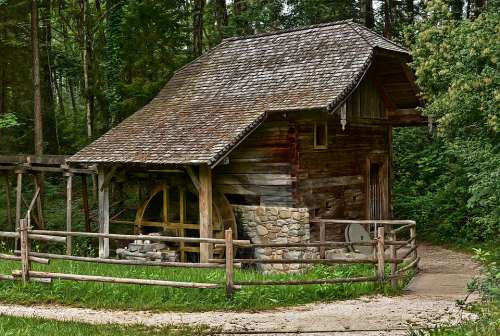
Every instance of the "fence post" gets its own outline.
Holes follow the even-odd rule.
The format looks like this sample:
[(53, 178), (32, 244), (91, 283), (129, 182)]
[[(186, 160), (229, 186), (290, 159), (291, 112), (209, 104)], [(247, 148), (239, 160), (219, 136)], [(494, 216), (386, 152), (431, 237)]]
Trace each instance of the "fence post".
[[(398, 279), (396, 278), (397, 272), (397, 253), (396, 246), (391, 244), (389, 248), (392, 261), (391, 266), (391, 285), (395, 290), (397, 287), (398, 283)], [(390, 240), (393, 242), (397, 240), (397, 234), (395, 233), (391, 233), (390, 236)]]
[[(416, 226), (412, 226), (411, 228), (410, 226), (410, 240), (411, 238), (410, 248), (414, 248), (417, 246), (416, 241)], [(412, 253), (412, 259), (416, 259), (418, 255), (417, 254), (417, 249), (413, 249), (415, 250)], [(415, 267), (418, 268), (418, 264), (416, 264)]]
[[(22, 272), (21, 274), (23, 282), (29, 281), (29, 274), (31, 266), (30, 264), (29, 255), (30, 246), (28, 238), (28, 234), (29, 224), (30, 223), (29, 219), (20, 219), (20, 225), (19, 229), (20, 233), (20, 240), (21, 256)], [(31, 214), (28, 210), (27, 218), (30, 218)]]
[[(325, 243), (326, 239), (326, 231), (325, 222), (321, 220), (320, 219), (319, 225), (319, 229), (320, 243), (323, 244)], [(321, 259), (325, 259), (326, 256), (325, 251), (325, 246), (323, 245), (321, 245), (319, 250), (320, 252), (320, 257)]]
[[(73, 175), (70, 173), (66, 173), (68, 174), (65, 174), (67, 178), (66, 203), (66, 231), (71, 232), (72, 230), (72, 187)], [(67, 235), (66, 240), (66, 255), (71, 255), (72, 253), (72, 237)]]
[(384, 251), (385, 247), (385, 243), (384, 239), (385, 231), (383, 226), (377, 228), (377, 264), (378, 265), (377, 270), (377, 275), (379, 283), (383, 283), (385, 278), (385, 253)]
[(226, 276), (226, 294), (228, 298), (232, 297), (234, 289), (233, 278), (234, 269), (233, 254), (233, 238), (232, 231), (233, 230), (229, 229), (225, 231), (225, 253), (226, 261), (225, 266)]

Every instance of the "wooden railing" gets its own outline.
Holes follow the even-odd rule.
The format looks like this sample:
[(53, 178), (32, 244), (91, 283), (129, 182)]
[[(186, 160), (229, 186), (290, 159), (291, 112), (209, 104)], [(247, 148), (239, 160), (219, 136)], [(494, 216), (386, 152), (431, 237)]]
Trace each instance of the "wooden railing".
[[(115, 234), (40, 230), (31, 230), (29, 211), (28, 216), (20, 221), (19, 232), (0, 232), (0, 238), (20, 238), (20, 250), (14, 255), (0, 254), (0, 259), (21, 261), (21, 269), (12, 271), (12, 275), (1, 275), (0, 279), (9, 280), (36, 281), (49, 282), (53, 279), (162, 286), (186, 288), (225, 288), (229, 297), (243, 286), (276, 285), (307, 285), (370, 282), (384, 283), (390, 280), (393, 286), (398, 286), (398, 279), (405, 276), (406, 272), (417, 267), (419, 260), (417, 253), (415, 222), (411, 221), (357, 221), (335, 220), (312, 220), (321, 225), (340, 225), (351, 223), (375, 225), (377, 235), (366, 241), (344, 242), (326, 241), (324, 234), (319, 242), (297, 243), (276, 243), (254, 244), (247, 240), (233, 240), (232, 230), (225, 230), (225, 239)], [(81, 237), (122, 240), (146, 240), (162, 242), (206, 243), (225, 249), (225, 259), (211, 259), (206, 263), (129, 260), (77, 256), (60, 254), (31, 252), (31, 240), (39, 240), (58, 243), (67, 243), (67, 237)], [(124, 278), (104, 276), (33, 271), (30, 262), (48, 264), (51, 259), (57, 259), (104, 264), (202, 268), (223, 268), (225, 272), (225, 285), (218, 283), (202, 283), (147, 279)], [(276, 281), (272, 280), (252, 281), (234, 281), (234, 269), (243, 264), (297, 264), (301, 265), (324, 264), (367, 264), (375, 267), (374, 276), (369, 276), (323, 279)], [(234, 258), (235, 249), (268, 248), (318, 248), (318, 257), (303, 259), (273, 259), (267, 260), (251, 258)], [(373, 246), (374, 254), (360, 258), (336, 257), (329, 259), (325, 257), (322, 249), (348, 246)], [(405, 240), (397, 240), (397, 236), (405, 231), (409, 231), (409, 238)], [(386, 276), (385, 268), (387, 263), (391, 265), (390, 276)], [(403, 248), (408, 248), (403, 253), (397, 254)], [(386, 255), (387, 249), (390, 256)]]

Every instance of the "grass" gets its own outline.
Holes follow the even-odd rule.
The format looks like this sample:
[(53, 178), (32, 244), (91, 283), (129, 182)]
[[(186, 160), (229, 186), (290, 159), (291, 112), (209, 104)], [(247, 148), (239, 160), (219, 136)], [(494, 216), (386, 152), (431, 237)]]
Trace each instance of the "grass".
[(63, 322), (37, 318), (12, 317), (0, 315), (0, 335), (7, 336), (37, 336), (41, 335), (60, 336), (72, 335), (73, 336), (205, 336), (216, 335), (214, 331), (202, 326), (191, 327), (185, 326), (168, 326), (159, 328), (142, 326), (133, 326), (109, 324), (95, 325), (76, 322)]
[[(0, 282), (0, 302), (23, 304), (52, 303), (100, 309), (120, 309), (166, 311), (249, 310), (260, 310), (323, 301), (329, 301), (353, 298), (368, 294), (380, 293), (393, 294), (398, 291), (391, 289), (389, 285), (381, 286), (375, 283), (364, 283), (329, 285), (287, 286), (244, 286), (242, 290), (236, 292), (231, 300), (227, 299), (224, 289), (197, 289), (131, 285), (55, 280), (50, 284), (46, 284), (31, 282), (26, 285), (17, 281), (8, 281)], [(52, 260), (50, 265), (33, 264), (33, 270), (66, 273), (169, 280), (179, 281), (224, 283), (225, 279), (224, 269), (162, 268), (158, 267), (111, 265), (99, 265), (88, 263), (58, 260)], [(323, 266), (319, 265), (302, 274), (291, 275), (263, 274), (248, 270), (239, 270), (235, 272), (235, 281), (250, 280), (261, 280), (314, 279), (365, 276), (373, 274), (373, 267), (366, 265), (338, 266)], [(10, 274), (12, 270), (20, 268), (20, 264), (16, 262), (1, 261), (0, 266), (0, 274)]]

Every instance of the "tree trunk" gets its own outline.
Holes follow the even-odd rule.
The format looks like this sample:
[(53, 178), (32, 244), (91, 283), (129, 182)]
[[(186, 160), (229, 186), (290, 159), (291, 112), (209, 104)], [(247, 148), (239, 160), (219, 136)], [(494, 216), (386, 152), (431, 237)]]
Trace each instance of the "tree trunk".
[(373, 0), (361, 0), (360, 4), (361, 8), (361, 20), (363, 24), (367, 27), (371, 29), (374, 27), (375, 19), (374, 20), (373, 4)]
[(463, 15), (464, 0), (452, 0), (450, 4), (451, 8), (451, 11), (455, 20), (461, 20)]
[(86, 102), (86, 122), (87, 136), (90, 140), (93, 136), (93, 95), (91, 92), (89, 85), (90, 79), (90, 58), (88, 45), (87, 18), (86, 16), (87, 0), (80, 0), (81, 25), (82, 45), (83, 60), (84, 82), (84, 94)]
[(6, 113), (5, 94), (5, 70), (2, 66), (0, 80), (0, 115)]
[(38, 11), (37, 0), (32, 0), (31, 17), (32, 50), (33, 76), (34, 100), (34, 146), (36, 155), (43, 155), (43, 119), (41, 107), (40, 73), (39, 43), (38, 36)]
[(389, 39), (392, 37), (392, 19), (393, 1), (391, 0), (384, 0), (384, 29), (384, 37), (385, 37)]
[[(480, 15), (486, 4), (486, 0), (474, 0), (474, 4), (473, 17), (476, 18)], [(471, 1), (473, 0), (468, 0)]]
[(415, 8), (413, 0), (406, 0), (406, 12), (408, 20), (408, 23), (414, 23), (415, 17)]
[[(40, 65), (38, 31), (38, 9), (37, 0), (32, 0), (31, 15), (32, 54), (34, 101), (34, 142), (35, 154), (40, 156), (43, 155), (44, 150), (43, 141), (43, 119), (41, 107), (41, 97), (40, 74)], [(36, 184), (40, 189), (40, 197), (37, 198), (37, 210), (39, 218), (39, 227), (43, 229), (43, 213), (41, 197), (43, 190), (43, 176), (38, 173), (35, 177)]]
[(194, 0), (193, 19), (193, 55), (196, 57), (200, 56), (203, 52), (203, 15), (205, 3), (205, 0)]
[(225, 29), (227, 28), (228, 24), (228, 16), (227, 9), (226, 0), (215, 0), (215, 18), (217, 27), (218, 35), (218, 40), (219, 42), (223, 40), (225, 36)]

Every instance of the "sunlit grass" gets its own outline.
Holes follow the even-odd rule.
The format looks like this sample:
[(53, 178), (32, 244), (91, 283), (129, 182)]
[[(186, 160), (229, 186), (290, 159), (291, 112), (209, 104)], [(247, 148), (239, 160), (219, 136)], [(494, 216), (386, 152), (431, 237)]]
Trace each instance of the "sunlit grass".
[[(114, 309), (204, 311), (202, 310), (257, 310), (323, 301), (324, 302), (358, 297), (362, 295), (377, 293), (395, 293), (388, 285), (382, 286), (375, 283), (362, 283), (329, 285), (271, 286), (244, 286), (242, 290), (236, 292), (231, 300), (227, 299), (224, 289), (206, 289), (174, 288), (155, 286), (148, 286), (54, 280), (52, 284), (30, 283), (25, 285), (20, 282), (8, 281), (0, 282), (0, 302), (26, 304), (45, 303), (56, 303), (84, 307)], [(225, 279), (224, 269), (165, 268), (141, 266), (107, 265), (57, 260), (53, 260), (50, 265), (33, 264), (33, 270), (79, 274), (194, 282), (207, 282), (224, 284)], [(236, 270), (235, 281), (250, 280), (286, 280), (329, 279), (342, 277), (373, 276), (373, 267), (365, 265), (351, 265), (349, 266), (317, 266), (302, 274), (289, 275), (285, 274), (263, 274), (250, 270)], [(0, 261), (0, 274), (9, 274), (20, 267), (18, 262)]]
[(42, 335), (55, 336), (65, 336), (69, 335), (76, 336), (128, 336), (132, 335), (137, 336), (206, 336), (215, 335), (215, 331), (203, 326), (171, 326), (159, 327), (133, 326), (109, 324), (101, 324), (97, 325), (75, 322), (63, 322), (37, 318), (0, 316), (0, 335), (5, 336), (38, 336)]

